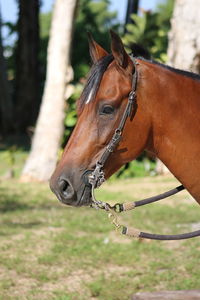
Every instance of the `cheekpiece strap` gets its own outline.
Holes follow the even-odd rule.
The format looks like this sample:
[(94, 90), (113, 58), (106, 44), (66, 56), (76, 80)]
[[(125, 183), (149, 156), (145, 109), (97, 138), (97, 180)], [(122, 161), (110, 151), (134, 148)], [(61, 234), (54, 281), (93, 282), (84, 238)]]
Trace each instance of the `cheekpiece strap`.
[(105, 180), (104, 175), (103, 168), (107, 160), (110, 155), (115, 149), (119, 143), (121, 139), (123, 130), (127, 119), (128, 117), (131, 118), (136, 97), (137, 79), (138, 75), (136, 67), (136, 61), (131, 58), (134, 64), (134, 71), (132, 79), (132, 89), (129, 94), (128, 98), (128, 102), (124, 111), (119, 125), (112, 137), (112, 138), (105, 149), (105, 150), (96, 165), (95, 169), (90, 176), (89, 180), (93, 187), (99, 187)]

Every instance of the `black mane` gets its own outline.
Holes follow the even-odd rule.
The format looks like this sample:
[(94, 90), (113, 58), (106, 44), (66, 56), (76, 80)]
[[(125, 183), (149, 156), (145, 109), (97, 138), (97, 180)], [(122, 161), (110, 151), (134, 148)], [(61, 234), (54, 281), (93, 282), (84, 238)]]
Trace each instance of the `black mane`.
[(141, 57), (145, 59), (149, 60), (151, 59), (151, 55), (149, 51), (141, 45), (140, 44), (132, 43), (131, 44), (129, 47), (131, 51), (131, 56), (133, 56), (135, 58)]
[(199, 74), (187, 71), (178, 69), (170, 66), (168, 65), (163, 64), (159, 62), (152, 60), (151, 62), (167, 69), (171, 71), (184, 76), (189, 77), (196, 80), (200, 80), (200, 76)]
[[(93, 65), (91, 69), (88, 77), (87, 82), (84, 88), (81, 96), (78, 103), (80, 108), (88, 101), (88, 102), (93, 99), (95, 98), (97, 92), (103, 75), (109, 65), (113, 60), (114, 59), (111, 53), (98, 61)], [(135, 58), (138, 58), (144, 61), (150, 62), (150, 63), (158, 65), (171, 71), (184, 76), (197, 80), (200, 80), (200, 75), (199, 75), (195, 73), (178, 69), (164, 64), (151, 59), (149, 52), (139, 44), (135, 44), (133, 43), (131, 47), (132, 52), (131, 56)]]
[(139, 44), (133, 43), (132, 43), (130, 48), (131, 48), (132, 53), (131, 55), (135, 58), (139, 58), (143, 60), (151, 63), (156, 64), (169, 70), (176, 73), (184, 76), (189, 77), (193, 79), (200, 80), (200, 75), (195, 73), (183, 70), (178, 69), (164, 64), (159, 62), (152, 59), (150, 54), (149, 51)]

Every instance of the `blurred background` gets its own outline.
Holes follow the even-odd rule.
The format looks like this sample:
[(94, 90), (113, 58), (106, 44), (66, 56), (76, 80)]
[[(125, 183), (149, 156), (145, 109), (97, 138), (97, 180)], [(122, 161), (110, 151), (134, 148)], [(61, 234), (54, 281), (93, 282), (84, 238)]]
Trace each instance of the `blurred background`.
[[(75, 103), (80, 95), (87, 74), (91, 65), (88, 48), (87, 31), (91, 32), (96, 40), (108, 51), (110, 46), (109, 29), (116, 31), (123, 39), (128, 51), (131, 52), (132, 43), (139, 43), (151, 53), (151, 57), (162, 62), (167, 62), (168, 32), (170, 28), (170, 20), (173, 9), (174, 0), (160, 1), (156, 0), (152, 1), (110, 1), (106, 0), (98, 1), (86, 0), (72, 1), (71, 11), (68, 17), (69, 4), (64, 16), (59, 16), (59, 6), (64, 10), (65, 1), (42, 0), (20, 1), (9, 0), (1, 2), (1, 37), (0, 41), (1, 57), (1, 75), (0, 118), (0, 159), (2, 166), (0, 175), (7, 178), (15, 176), (20, 177), (24, 180), (33, 180), (44, 181), (48, 180), (76, 122), (76, 108)], [(157, 173), (154, 157), (143, 154), (138, 160), (127, 165), (114, 176), (124, 178), (136, 176), (153, 175)], [(52, 106), (48, 114), (44, 113), (40, 116), (44, 120), (39, 122), (39, 117), (42, 101), (44, 106)], [(55, 86), (55, 76), (58, 81), (59, 73), (66, 77)], [(57, 133), (51, 133), (51, 128), (57, 128)], [(30, 152), (31, 143), (35, 153)], [(33, 139), (34, 133), (39, 132), (35, 137), (35, 143)], [(65, 64), (65, 69), (58, 67)], [(45, 80), (48, 74), (50, 81)], [(54, 61), (53, 70), (50, 68)], [(49, 91), (56, 90), (56, 94)], [(62, 113), (63, 109), (65, 113), (64, 118)], [(47, 56), (48, 46), (50, 51)], [(55, 59), (58, 63), (55, 67)], [(60, 25), (55, 24), (60, 21)], [(60, 30), (55, 26), (60, 26)], [(36, 130), (37, 126), (41, 129)]]
[[(136, 292), (172, 290), (199, 290), (200, 267), (197, 263), (200, 259), (199, 238), (183, 241), (154, 242), (135, 240), (121, 236), (113, 230), (105, 212), (83, 207), (76, 209), (59, 203), (48, 187), (48, 181), (52, 173), (77, 120), (76, 109), (76, 102), (83, 88), (91, 63), (88, 46), (87, 31), (91, 32), (95, 40), (108, 51), (110, 47), (109, 29), (112, 29), (120, 35), (128, 52), (131, 53), (132, 43), (139, 43), (149, 52), (152, 59), (185, 70), (200, 73), (200, 6), (198, 0), (33, 0), (0, 0), (0, 299), (33, 300), (81, 300), (96, 299), (125, 300), (130, 299)], [(163, 164), (147, 153), (143, 153), (137, 160), (126, 165), (97, 191), (97, 199), (108, 202), (112, 205), (116, 202), (134, 201), (164, 192), (180, 184), (169, 172)], [(144, 231), (165, 234), (175, 234), (199, 229), (199, 208), (188, 192), (184, 191), (170, 199), (121, 215), (123, 224), (136, 227)]]

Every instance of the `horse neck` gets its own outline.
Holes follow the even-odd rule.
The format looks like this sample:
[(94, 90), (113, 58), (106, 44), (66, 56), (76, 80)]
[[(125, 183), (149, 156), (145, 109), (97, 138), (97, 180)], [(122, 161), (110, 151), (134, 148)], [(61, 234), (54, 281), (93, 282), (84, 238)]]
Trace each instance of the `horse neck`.
[(150, 142), (147, 148), (153, 152), (169, 169), (174, 175), (188, 190), (196, 200), (200, 203), (200, 128), (200, 81), (189, 77), (178, 74), (176, 72), (155, 64), (151, 64), (146, 62), (145, 67), (141, 77), (142, 82), (142, 86), (141, 90), (151, 116), (151, 135)]

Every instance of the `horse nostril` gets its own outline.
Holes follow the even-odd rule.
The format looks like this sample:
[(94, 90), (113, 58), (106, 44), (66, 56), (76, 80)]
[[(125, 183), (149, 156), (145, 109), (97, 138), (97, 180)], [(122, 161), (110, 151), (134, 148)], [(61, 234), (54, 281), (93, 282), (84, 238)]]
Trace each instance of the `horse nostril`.
[(73, 198), (74, 194), (75, 193), (73, 188), (69, 180), (65, 179), (61, 179), (59, 182), (59, 187), (61, 195), (67, 200), (71, 200)]

